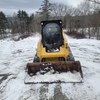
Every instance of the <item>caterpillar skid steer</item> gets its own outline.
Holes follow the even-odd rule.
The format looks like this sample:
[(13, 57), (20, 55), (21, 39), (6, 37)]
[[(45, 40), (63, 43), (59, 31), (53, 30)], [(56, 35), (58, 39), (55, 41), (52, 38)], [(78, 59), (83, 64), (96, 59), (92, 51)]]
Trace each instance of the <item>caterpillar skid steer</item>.
[[(66, 36), (63, 32), (62, 27), (62, 21), (60, 20), (51, 20), (49, 21), (41, 21), (41, 38), (38, 43), (37, 50), (36, 54), (32, 63), (28, 63), (26, 69), (28, 74), (27, 74), (28, 79), (26, 78), (25, 82), (26, 84), (37, 83), (45, 83), (66, 82), (78, 82), (77, 79), (75, 81), (75, 76), (77, 76), (76, 74), (74, 77), (74, 73), (78, 73), (80, 78), (81, 78), (82, 80), (83, 76), (81, 65), (79, 61), (75, 61), (75, 60), (68, 44)], [(74, 80), (74, 81), (71, 80), (71, 73)], [(66, 76), (67, 72), (69, 74)]]

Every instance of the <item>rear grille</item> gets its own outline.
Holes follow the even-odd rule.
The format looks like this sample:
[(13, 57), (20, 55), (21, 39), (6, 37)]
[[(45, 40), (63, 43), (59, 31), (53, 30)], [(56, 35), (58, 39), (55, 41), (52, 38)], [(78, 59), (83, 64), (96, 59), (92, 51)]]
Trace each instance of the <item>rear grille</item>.
[(54, 58), (44, 58), (43, 57), (42, 62), (51, 61), (65, 61), (65, 58), (63, 57), (58, 57), (60, 58), (56, 57)]

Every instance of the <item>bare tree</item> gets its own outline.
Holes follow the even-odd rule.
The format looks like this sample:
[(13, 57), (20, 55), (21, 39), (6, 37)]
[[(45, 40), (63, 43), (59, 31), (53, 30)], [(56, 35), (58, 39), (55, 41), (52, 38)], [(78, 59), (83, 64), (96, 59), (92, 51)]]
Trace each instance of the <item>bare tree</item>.
[(52, 4), (52, 16), (53, 16), (57, 18), (62, 18), (62, 16), (65, 16), (68, 8), (67, 5), (66, 5), (59, 3), (56, 3)]
[(86, 0), (85, 0), (79, 4), (78, 7), (78, 11), (80, 14), (78, 15), (88, 15), (91, 11), (91, 7), (90, 2), (89, 2)]
[(100, 1), (98, 0), (88, 0), (88, 1), (98, 4), (100, 4)]

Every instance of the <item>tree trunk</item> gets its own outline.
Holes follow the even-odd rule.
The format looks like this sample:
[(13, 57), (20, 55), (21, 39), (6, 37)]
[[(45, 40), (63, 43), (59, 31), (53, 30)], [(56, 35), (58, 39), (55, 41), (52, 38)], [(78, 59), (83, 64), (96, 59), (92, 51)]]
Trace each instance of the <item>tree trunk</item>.
[(88, 31), (89, 39), (91, 38), (90, 29), (90, 27), (88, 27)]

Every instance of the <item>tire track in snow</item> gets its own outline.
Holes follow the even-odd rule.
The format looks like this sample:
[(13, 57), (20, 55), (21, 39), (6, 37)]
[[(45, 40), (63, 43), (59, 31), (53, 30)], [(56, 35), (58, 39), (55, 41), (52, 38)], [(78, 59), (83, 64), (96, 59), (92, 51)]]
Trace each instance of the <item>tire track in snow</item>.
[(42, 85), (40, 89), (40, 96), (39, 94), (40, 99), (38, 100), (48, 100), (48, 94), (47, 96), (48, 90), (48, 84), (44, 84), (46, 85)]
[(54, 90), (54, 98), (51, 100), (69, 100), (67, 96), (66, 96), (62, 93), (62, 89), (61, 84), (57, 84)]

